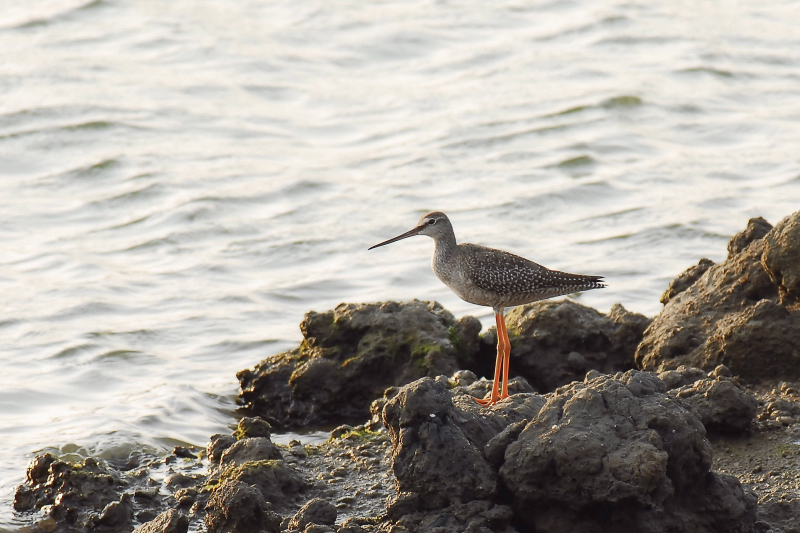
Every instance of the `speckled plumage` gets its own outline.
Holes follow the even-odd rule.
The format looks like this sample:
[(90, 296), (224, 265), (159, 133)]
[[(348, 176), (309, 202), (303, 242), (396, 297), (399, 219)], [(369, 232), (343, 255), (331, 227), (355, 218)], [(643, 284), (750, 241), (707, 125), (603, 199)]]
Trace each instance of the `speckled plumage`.
[[(508, 252), (468, 243), (458, 245), (448, 217), (440, 212), (431, 212), (422, 217), (417, 227), (411, 233), (422, 227), (416, 234), (426, 234), (434, 238), (435, 248), (432, 260), (432, 267), (435, 274), (460, 297), (470, 303), (491, 307), (498, 313), (505, 308), (581, 291), (604, 287), (601, 276), (592, 276), (567, 273), (548, 269), (534, 262)], [(437, 221), (432, 225), (428, 224), (431, 219)]]

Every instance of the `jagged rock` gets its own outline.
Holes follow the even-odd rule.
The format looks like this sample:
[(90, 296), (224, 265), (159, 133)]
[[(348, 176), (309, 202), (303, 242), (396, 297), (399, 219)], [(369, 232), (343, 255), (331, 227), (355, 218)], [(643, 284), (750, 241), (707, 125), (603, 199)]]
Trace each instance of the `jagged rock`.
[(772, 280), (779, 288), (782, 298), (782, 303), (789, 304), (797, 303), (800, 298), (800, 211), (783, 220), (764, 237), (764, 252), (762, 257), (763, 265)]
[[(763, 219), (752, 219), (747, 229), (733, 238), (729, 246), (730, 253), (725, 262), (710, 267), (693, 285), (670, 300), (645, 332), (644, 339), (637, 349), (636, 360), (640, 368), (662, 371), (685, 365), (711, 370), (721, 364), (743, 379), (752, 381), (779, 377), (785, 379), (800, 377), (800, 347), (796, 341), (800, 336), (800, 311), (785, 307), (782, 303), (778, 288), (762, 264), (773, 265), (772, 276), (781, 284), (786, 278), (782, 272), (792, 272), (794, 257), (790, 243), (799, 212), (780, 223), (759, 240), (767, 226)], [(765, 242), (773, 243), (768, 254)]]
[[(26, 482), (18, 487), (15, 494), (14, 507), (17, 511), (45, 510), (45, 516), (37, 522), (39, 528), (52, 532), (85, 531), (99, 528), (132, 529), (133, 508), (130, 494), (124, 494), (127, 490), (140, 481), (92, 458), (86, 458), (82, 463), (72, 464), (59, 460), (51, 454), (42, 454), (34, 458), (27, 469)], [(160, 503), (157, 497), (145, 503), (157, 508)]]
[(282, 460), (260, 460), (258, 461), (251, 461), (221, 469), (218, 474), (220, 479), (246, 483), (259, 489), (259, 493), (271, 504), (276, 512), (285, 513), (300, 506), (296, 504), (302, 491), (308, 487), (308, 483), (300, 475), (297, 470)]
[[(678, 294), (682, 292), (695, 283), (710, 267), (714, 265), (713, 261), (703, 257), (698, 263), (685, 271), (671, 282), (667, 290), (662, 296), (660, 300), (661, 304), (666, 304)], [(732, 247), (729, 244), (729, 249)]]
[(185, 515), (174, 509), (171, 509), (159, 515), (154, 519), (140, 526), (134, 530), (134, 533), (185, 533), (188, 531), (189, 521)]
[(207, 447), (207, 453), (209, 460), (212, 464), (218, 464), (224, 452), (238, 441), (236, 438), (230, 435), (218, 434), (210, 436), (210, 441)]
[(699, 380), (703, 379), (707, 376), (706, 372), (698, 368), (682, 365), (673, 370), (668, 370), (658, 374), (658, 378), (664, 382), (667, 390), (670, 390), (692, 384)]
[[(635, 368), (634, 353), (650, 320), (645, 316), (627, 311), (619, 304), (615, 304), (607, 315), (569, 300), (538, 302), (515, 308), (506, 315), (506, 322), (512, 347), (511, 351), (510, 374), (523, 376), (539, 392), (552, 391), (557, 387), (576, 380), (582, 380), (589, 369), (607, 373)], [(483, 338), (483, 348), (481, 354), (482, 372), (490, 377), (493, 373), (496, 338), (496, 329), (491, 329)]]
[(254, 437), (250, 438), (244, 438), (238, 441), (225, 450), (220, 459), (220, 466), (225, 467), (235, 465), (239, 465), (251, 461), (282, 459), (281, 453), (277, 446), (267, 437)]
[(304, 530), (308, 524), (327, 525), (333, 525), (337, 517), (337, 509), (329, 502), (320, 498), (316, 498), (311, 500), (306, 504), (293, 516), (288, 525), (289, 530)]
[(759, 403), (753, 394), (745, 390), (734, 380), (730, 378), (705, 378), (670, 391), (670, 396), (677, 398), (691, 407), (697, 414), (707, 430), (712, 431), (735, 433), (746, 432), (750, 430)]
[(500, 474), (513, 498), (516, 517), (531, 529), (541, 533), (594, 532), (631, 532), (646, 531), (654, 533), (677, 531), (710, 532), (750, 532), (755, 521), (756, 497), (743, 489), (736, 479), (710, 472), (711, 448), (705, 437), (705, 429), (693, 413), (667, 394), (663, 383), (652, 374), (630, 371), (622, 375), (593, 377), (584, 383), (573, 383), (550, 395), (546, 404), (515, 441), (507, 448)]
[(249, 533), (253, 531), (272, 533), (279, 533), (281, 520), (279, 515), (272, 511), (271, 506), (264, 498), (258, 488), (243, 482), (235, 480), (228, 480), (215, 489), (205, 508), (206, 512), (205, 521), (208, 533)]
[(374, 304), (341, 304), (335, 310), (324, 313), (308, 312), (300, 326), (305, 339), (297, 349), (271, 357), (257, 365), (255, 369), (237, 373), (242, 388), (241, 399), (246, 406), (274, 425), (282, 428), (316, 424), (360, 422), (368, 417), (370, 403), (381, 396), (387, 387), (402, 385), (424, 376), (449, 375), (460, 367), (472, 365), (477, 347), (480, 322), (471, 316), (457, 320), (437, 303), (415, 301), (408, 303), (389, 302)]
[(746, 229), (734, 236), (729, 242), (727, 248), (729, 257), (739, 254), (742, 251), (751, 243), (764, 238), (774, 227), (762, 217), (758, 217), (749, 219)]
[(246, 438), (252, 438), (261, 437), (270, 438), (272, 429), (269, 423), (264, 420), (260, 417), (256, 416), (257, 417), (244, 417), (238, 421), (236, 432), (234, 432), (233, 436), (240, 440)]
[(533, 394), (516, 395), (488, 409), (480, 408), (471, 396), (460, 394), (453, 397), (441, 383), (429, 378), (423, 378), (401, 389), (383, 408), (383, 421), (389, 432), (393, 448), (393, 469), (402, 495), (387, 510), (391, 517), (397, 518), (410, 512), (441, 509), (453, 503), (494, 499), (498, 489), (496, 470), (485, 458), (482, 452), (485, 445), (495, 436), (512, 423), (535, 416), (544, 401), (540, 396)]

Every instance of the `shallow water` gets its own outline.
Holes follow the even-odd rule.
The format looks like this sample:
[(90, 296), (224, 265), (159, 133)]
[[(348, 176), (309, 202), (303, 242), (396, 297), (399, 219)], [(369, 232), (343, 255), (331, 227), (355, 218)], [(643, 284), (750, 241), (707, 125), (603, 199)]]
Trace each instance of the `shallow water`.
[(412, 227), (420, 215), (433, 208), (449, 213), (459, 239), (513, 251), (555, 269), (606, 276), (610, 288), (581, 294), (578, 301), (605, 311), (615, 302), (651, 316), (660, 311), (659, 296), (673, 277), (703, 257), (722, 260), (727, 240), (756, 215), (775, 223), (800, 207), (800, 3), (787, 1), (695, 2), (592, 1), (494, 2), (194, 2), (41, 0), (0, 7), (0, 291), (0, 438), (5, 452), (0, 471), (0, 530), (15, 530), (20, 523), (11, 510), (12, 493), (33, 453), (46, 449), (70, 456), (126, 457), (133, 449), (161, 453), (177, 444), (199, 444), (235, 424), (236, 372), (299, 342), (298, 324), (307, 310), (327, 310), (342, 302), (436, 299), (458, 316), (472, 313), (491, 325), (491, 311), (459, 301), (429, 270), (431, 241), (420, 237), (368, 252), (367, 247)]

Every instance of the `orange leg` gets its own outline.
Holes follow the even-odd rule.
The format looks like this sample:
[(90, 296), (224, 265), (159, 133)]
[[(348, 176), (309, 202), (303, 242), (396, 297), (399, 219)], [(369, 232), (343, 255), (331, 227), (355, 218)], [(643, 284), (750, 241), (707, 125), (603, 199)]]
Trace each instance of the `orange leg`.
[(500, 324), (502, 324), (503, 335), (504, 339), (503, 346), (504, 347), (503, 376), (502, 386), (500, 398), (501, 400), (509, 397), (508, 382), (508, 378), (510, 362), (510, 354), (511, 348), (506, 325), (503, 317), (501, 315), (500, 320)]
[(495, 370), (492, 390), (490, 395), (482, 399), (475, 399), (480, 404), (486, 406), (494, 405), (500, 398), (500, 385), (502, 366), (504, 359), (504, 355), (506, 351), (507, 334), (505, 328), (504, 320), (501, 314), (495, 313), (497, 328), (498, 343)]

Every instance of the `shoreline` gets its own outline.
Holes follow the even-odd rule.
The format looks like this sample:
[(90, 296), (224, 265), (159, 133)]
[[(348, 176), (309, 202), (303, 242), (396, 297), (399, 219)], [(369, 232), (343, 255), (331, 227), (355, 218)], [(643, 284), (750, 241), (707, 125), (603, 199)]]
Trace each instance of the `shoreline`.
[[(800, 519), (799, 484), (791, 474), (800, 459), (800, 365), (796, 364), (800, 326), (800, 260), (800, 211), (774, 227), (756, 218), (728, 244), (728, 259), (717, 265), (705, 259), (676, 278), (664, 294), (662, 312), (652, 320), (615, 305), (606, 315), (568, 300), (542, 302), (514, 309), (506, 317), (512, 344), (512, 399), (481, 411), (470, 397), (482, 397), (491, 382), (479, 379), (493, 359), (494, 327), (480, 336), (480, 324), (473, 316), (456, 319), (436, 302), (344, 304), (327, 313), (308, 313), (301, 326), (305, 340), (295, 349), (266, 359), (254, 369), (240, 371), (241, 401), (252, 416), (242, 418), (234, 435), (213, 435), (207, 451), (178, 448), (168, 457), (115, 466), (92, 458), (73, 466), (46, 454), (34, 458), (14, 502), (32, 531), (102, 530), (173, 531), (244, 531), (249, 529), (351, 533), (386, 531), (520, 531), (623, 530), (649, 525), (653, 530), (691, 523), (702, 531), (790, 531)], [(334, 430), (323, 445), (273, 445), (271, 431), (348, 423)], [(608, 430), (622, 403), (669, 421), (666, 434), (659, 425)], [(569, 418), (564, 407), (595, 397), (607, 399), (586, 417)], [(543, 493), (515, 474), (526, 471), (550, 489)], [(530, 463), (531, 453), (559, 466), (554, 473)], [(163, 484), (153, 480), (149, 472), (163, 464), (169, 470)], [(544, 434), (566, 441), (552, 448), (542, 443)], [(642, 466), (642, 471), (629, 471), (608, 458)], [(595, 455), (599, 466), (579, 470), (583, 460)], [(574, 449), (582, 451), (562, 464), (559, 452)], [(758, 360), (750, 354), (768, 348), (770, 359)], [(680, 493), (708, 487), (685, 502)], [(430, 411), (431, 420), (419, 416), (420, 404)], [(684, 436), (672, 444), (669, 431)], [(457, 456), (462, 462), (445, 468)], [(579, 468), (568, 476), (562, 469)]]

